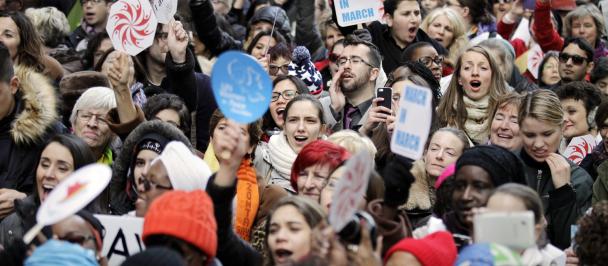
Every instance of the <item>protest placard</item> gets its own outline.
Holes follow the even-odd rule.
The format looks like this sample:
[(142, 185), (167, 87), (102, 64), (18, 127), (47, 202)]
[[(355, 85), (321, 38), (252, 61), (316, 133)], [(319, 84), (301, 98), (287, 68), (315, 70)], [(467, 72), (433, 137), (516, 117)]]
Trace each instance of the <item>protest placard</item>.
[(176, 0), (153, 0), (152, 3), (152, 8), (156, 17), (158, 21), (158, 23), (167, 24), (172, 20), (175, 14), (176, 14), (177, 10), (178, 1)]
[(384, 14), (384, 8), (383, 1), (379, 0), (335, 0), (334, 4), (336, 8), (337, 23), (342, 27), (365, 23), (378, 20), (381, 21)]
[(361, 152), (347, 160), (345, 166), (345, 170), (334, 191), (328, 217), (331, 225), (337, 233), (343, 228), (358, 209), (358, 207), (364, 196), (367, 189), (370, 174), (373, 167), (372, 160), (367, 152)]
[(272, 83), (269, 76), (259, 63), (252, 57), (241, 52), (229, 51), (220, 55), (213, 67), (211, 79), (212, 86), (216, 102), (224, 115), (228, 118), (242, 124), (247, 124), (257, 120), (265, 113), (269, 106), (272, 92)]
[(145, 249), (142, 238), (143, 223), (144, 219), (139, 217), (104, 215), (95, 215), (96, 218), (100, 220), (105, 229), (105, 235), (103, 241), (102, 253), (108, 260), (108, 266), (119, 266), (126, 258), (144, 250)]
[(400, 100), (399, 107), (397, 112), (394, 131), (392, 135), (390, 147), (392, 152), (409, 158), (415, 160), (419, 159), (423, 153), (425, 144), (429, 133), (432, 116), (432, 108), (431, 103), (432, 97), (432, 93), (430, 89), (419, 86), (409, 84), (404, 87)]
[(135, 56), (152, 45), (155, 37), (156, 29), (158, 23), (156, 17), (148, 0), (119, 0), (112, 5), (110, 11), (106, 28), (114, 48), (117, 50), (125, 52), (130, 55)]
[(41, 230), (43, 226), (54, 224), (74, 214), (83, 208), (96, 198), (106, 187), (109, 183), (112, 175), (112, 171), (107, 165), (101, 164), (92, 164), (83, 167), (74, 172), (53, 189), (42, 203), (37, 212), (36, 219), (37, 224), (33, 228), (28, 231), (24, 237), (24, 242), (29, 243), (37, 233)]

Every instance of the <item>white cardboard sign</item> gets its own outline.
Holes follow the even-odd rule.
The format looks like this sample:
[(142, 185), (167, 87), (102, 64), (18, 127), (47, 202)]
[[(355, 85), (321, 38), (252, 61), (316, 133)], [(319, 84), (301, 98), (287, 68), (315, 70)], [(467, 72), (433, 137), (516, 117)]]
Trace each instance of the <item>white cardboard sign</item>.
[(397, 114), (397, 118), (394, 131), (392, 135), (391, 144), (391, 151), (402, 156), (415, 160), (419, 159), (423, 153), (425, 144), (430, 130), (432, 115), (432, 105), (431, 107), (432, 94), (430, 89), (414, 85), (407, 84), (401, 95), (399, 107)]
[(372, 159), (367, 152), (361, 152), (347, 160), (345, 166), (345, 170), (336, 187), (332, 199), (332, 203), (329, 212), (329, 219), (330, 223), (336, 232), (340, 232), (346, 224), (358, 209), (358, 206), (363, 198), (367, 189), (370, 174), (373, 166)]
[(334, 2), (336, 9), (337, 20), (338, 25), (345, 27), (348, 26), (365, 23), (378, 20), (381, 21), (384, 13), (384, 6), (382, 0), (335, 0)]
[(153, 0), (152, 3), (152, 10), (153, 8), (155, 14), (158, 21), (158, 23), (167, 24), (169, 23), (177, 11), (178, 0)]
[(108, 260), (109, 266), (119, 266), (126, 258), (142, 251), (145, 249), (142, 238), (143, 226), (144, 219), (139, 217), (104, 215), (95, 215), (96, 218), (100, 220), (105, 229), (105, 235), (103, 241), (103, 246), (102, 253)]
[(155, 37), (156, 29), (158, 22), (156, 17), (148, 0), (119, 0), (112, 5), (108, 19), (106, 30), (108, 32), (114, 48), (117, 50), (125, 52), (130, 55), (135, 56), (152, 45)]

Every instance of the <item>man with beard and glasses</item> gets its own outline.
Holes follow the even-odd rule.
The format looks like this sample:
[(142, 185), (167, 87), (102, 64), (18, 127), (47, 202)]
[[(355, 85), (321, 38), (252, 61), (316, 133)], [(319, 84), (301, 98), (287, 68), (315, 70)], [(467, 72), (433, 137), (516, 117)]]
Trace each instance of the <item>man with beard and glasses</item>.
[(378, 48), (374, 44), (360, 39), (354, 36), (349, 36), (344, 43), (344, 49), (341, 55), (336, 62), (338, 69), (334, 76), (334, 80), (329, 89), (330, 96), (320, 99), (324, 109), (325, 120), (330, 128), (335, 132), (344, 129), (351, 129), (357, 131), (364, 123), (368, 116), (368, 111), (372, 104), (372, 100), (374, 96), (375, 82), (379, 75), (382, 61)]

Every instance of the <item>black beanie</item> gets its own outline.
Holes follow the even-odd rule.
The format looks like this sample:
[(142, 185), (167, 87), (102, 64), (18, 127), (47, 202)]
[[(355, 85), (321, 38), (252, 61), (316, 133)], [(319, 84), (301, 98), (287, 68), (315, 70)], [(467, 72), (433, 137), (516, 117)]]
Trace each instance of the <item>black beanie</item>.
[(469, 165), (479, 166), (489, 173), (495, 188), (506, 183), (517, 183), (526, 185), (524, 168), (522, 162), (511, 152), (505, 148), (493, 145), (479, 145), (466, 150), (456, 162), (456, 173), (462, 166)]
[(142, 265), (151, 266), (163, 266), (167, 265), (176, 266), (186, 266), (185, 260), (175, 251), (168, 248), (158, 246), (160, 247), (153, 247), (149, 248), (126, 259), (121, 265), (124, 266), (138, 266)]

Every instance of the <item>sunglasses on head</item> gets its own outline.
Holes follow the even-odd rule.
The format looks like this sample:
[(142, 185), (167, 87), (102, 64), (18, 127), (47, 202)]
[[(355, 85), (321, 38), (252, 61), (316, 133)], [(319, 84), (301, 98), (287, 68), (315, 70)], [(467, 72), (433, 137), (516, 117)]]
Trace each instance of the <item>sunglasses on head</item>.
[(559, 61), (562, 63), (567, 63), (569, 59), (572, 59), (572, 63), (576, 65), (581, 65), (588, 60), (586, 57), (584, 57), (577, 55), (573, 55), (565, 53), (560, 53), (559, 57)]

